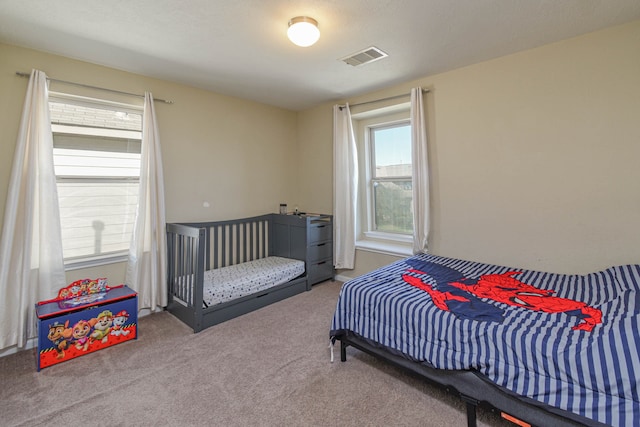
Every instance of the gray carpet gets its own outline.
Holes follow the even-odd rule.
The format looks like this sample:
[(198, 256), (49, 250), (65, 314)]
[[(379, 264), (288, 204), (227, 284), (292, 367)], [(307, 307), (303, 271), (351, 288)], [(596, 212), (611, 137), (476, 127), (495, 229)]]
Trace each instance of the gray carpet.
[[(339, 347), (335, 349), (336, 362), (329, 362), (328, 333), (341, 283), (326, 282), (315, 286), (312, 290), (195, 334), (177, 319), (165, 312), (139, 319), (139, 338), (35, 372), (35, 349), (0, 358), (0, 426), (62, 426), (147, 426), (158, 425), (181, 426), (312, 426), (330, 425), (351, 426), (466, 426), (465, 410), (460, 400), (350, 347), (346, 364), (339, 361)], [(490, 412), (479, 411), (479, 426), (511, 425)]]

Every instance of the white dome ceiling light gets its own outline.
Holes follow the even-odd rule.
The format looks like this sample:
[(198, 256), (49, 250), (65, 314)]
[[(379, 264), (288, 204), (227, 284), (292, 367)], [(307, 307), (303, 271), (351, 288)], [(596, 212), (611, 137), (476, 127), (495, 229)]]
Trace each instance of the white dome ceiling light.
[(295, 44), (302, 47), (307, 47), (312, 45), (317, 42), (320, 36), (320, 32), (318, 28), (318, 22), (312, 18), (304, 16), (299, 16), (291, 19), (288, 24), (289, 26), (287, 33), (289, 39)]

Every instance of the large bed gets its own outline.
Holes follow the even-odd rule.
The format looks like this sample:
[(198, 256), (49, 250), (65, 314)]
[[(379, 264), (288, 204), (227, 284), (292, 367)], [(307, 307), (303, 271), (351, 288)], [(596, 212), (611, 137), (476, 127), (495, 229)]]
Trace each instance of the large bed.
[(436, 383), (461, 396), (466, 403), (469, 425), (475, 425), (475, 407), (484, 403), (502, 412), (505, 418), (533, 425), (604, 425), (623, 426), (640, 425), (640, 404), (638, 383), (640, 379), (640, 265), (619, 266), (586, 275), (565, 275), (510, 268), (424, 254), (420, 254), (394, 263), (343, 284), (332, 322), (330, 336), (341, 343), (341, 360), (346, 361), (346, 347), (352, 346), (393, 363)]

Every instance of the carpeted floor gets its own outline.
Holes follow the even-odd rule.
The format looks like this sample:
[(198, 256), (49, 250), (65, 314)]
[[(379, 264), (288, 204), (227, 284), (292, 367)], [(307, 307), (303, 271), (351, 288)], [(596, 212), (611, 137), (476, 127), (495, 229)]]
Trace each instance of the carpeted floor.
[[(466, 426), (465, 408), (459, 399), (349, 347), (347, 363), (339, 363), (339, 348), (335, 349), (336, 362), (330, 363), (328, 331), (340, 287), (338, 282), (325, 282), (304, 293), (195, 334), (177, 319), (165, 312), (139, 319), (139, 338), (35, 372), (35, 349), (0, 358), (0, 426), (154, 426), (158, 425), (181, 426)], [(478, 414), (480, 426), (512, 426), (490, 412), (480, 410)]]

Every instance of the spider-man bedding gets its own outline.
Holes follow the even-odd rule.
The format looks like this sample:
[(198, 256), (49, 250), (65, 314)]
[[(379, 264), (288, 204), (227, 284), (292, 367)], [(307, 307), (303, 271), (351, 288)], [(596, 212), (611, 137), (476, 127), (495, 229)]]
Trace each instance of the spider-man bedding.
[(421, 254), (395, 263), (347, 282), (343, 285), (331, 326), (331, 337), (340, 339), (347, 331), (415, 361), (443, 370), (472, 370), (481, 374), (493, 383), (516, 394), (583, 417), (614, 426), (640, 425), (640, 404), (638, 383), (640, 375), (640, 265), (621, 266), (586, 275), (565, 275), (515, 269)]

